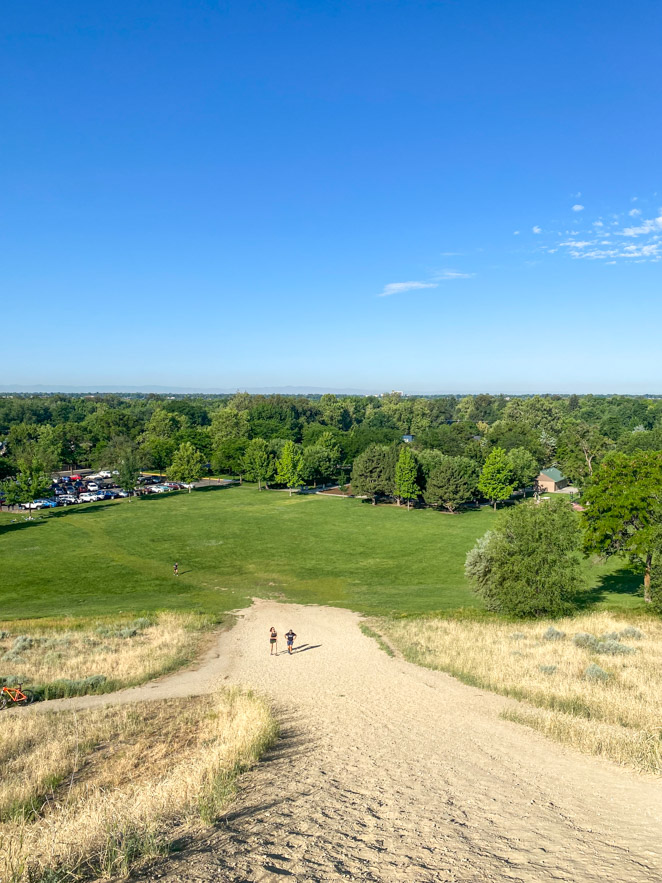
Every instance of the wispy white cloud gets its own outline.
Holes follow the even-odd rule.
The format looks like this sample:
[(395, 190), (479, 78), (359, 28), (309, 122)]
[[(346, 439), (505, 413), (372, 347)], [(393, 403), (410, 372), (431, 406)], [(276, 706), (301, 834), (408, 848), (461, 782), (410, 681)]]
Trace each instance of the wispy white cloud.
[(659, 217), (642, 221), (641, 225), (634, 227), (629, 227), (625, 228), (621, 231), (621, 235), (628, 237), (637, 237), (655, 232), (656, 231), (662, 230), (662, 216)]
[(449, 269), (446, 269), (434, 274), (433, 279), (441, 281), (459, 279), (466, 279), (474, 277), (476, 273), (467, 273)]
[(416, 290), (434, 288), (439, 287), (436, 282), (409, 281), (407, 282), (396, 282), (385, 285), (383, 291), (378, 294), (379, 297), (384, 297), (396, 294), (404, 293), (409, 291)]
[[(640, 208), (632, 208), (617, 212), (605, 212), (597, 217), (586, 216), (585, 207), (578, 203), (571, 207), (575, 213), (574, 229), (563, 230), (549, 222), (545, 226), (535, 225), (531, 232), (540, 238), (534, 249), (553, 255), (558, 252), (574, 259), (600, 260), (611, 263), (621, 263), (625, 261), (631, 263), (662, 262), (662, 207), (651, 217), (644, 217)], [(638, 201), (638, 197), (632, 197), (632, 202)]]
[(514, 232), (513, 230), (513, 235), (517, 236), (520, 235), (520, 230), (515, 230)]

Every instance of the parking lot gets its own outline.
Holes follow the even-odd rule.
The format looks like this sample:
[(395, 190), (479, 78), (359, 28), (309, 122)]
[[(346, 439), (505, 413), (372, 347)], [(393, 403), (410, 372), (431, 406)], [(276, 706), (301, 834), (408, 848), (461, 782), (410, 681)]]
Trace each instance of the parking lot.
[[(140, 475), (136, 491), (128, 491), (119, 487), (117, 483), (118, 471), (104, 470), (96, 472), (87, 471), (76, 473), (59, 473), (54, 475), (50, 494), (14, 507), (1, 507), (8, 511), (33, 511), (116, 499), (121, 497), (138, 496), (149, 494), (162, 494), (193, 487), (181, 482), (169, 481), (160, 476), (146, 473)], [(219, 484), (207, 481), (195, 484)]]

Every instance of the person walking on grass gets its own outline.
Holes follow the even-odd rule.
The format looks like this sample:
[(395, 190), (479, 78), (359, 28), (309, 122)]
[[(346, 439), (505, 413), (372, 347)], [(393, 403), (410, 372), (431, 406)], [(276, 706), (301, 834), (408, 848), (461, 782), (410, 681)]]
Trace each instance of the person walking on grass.
[(178, 576), (179, 574), (178, 564), (176, 561), (173, 566), (173, 570), (174, 576)]
[(296, 635), (291, 628), (285, 635), (287, 641), (288, 653), (292, 655), (293, 649), (293, 643), (296, 637)]
[(275, 649), (276, 652), (275, 655), (278, 655), (277, 646), (277, 633), (274, 627), (270, 627), (270, 655), (273, 655)]

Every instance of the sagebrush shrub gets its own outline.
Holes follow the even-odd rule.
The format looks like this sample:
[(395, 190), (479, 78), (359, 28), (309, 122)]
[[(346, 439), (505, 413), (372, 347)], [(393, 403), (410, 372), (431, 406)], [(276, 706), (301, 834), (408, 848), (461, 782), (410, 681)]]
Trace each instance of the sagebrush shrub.
[(554, 674), (558, 670), (558, 666), (553, 664), (548, 665), (539, 665), (538, 668), (540, 672), (547, 674)]
[(565, 632), (559, 630), (552, 626), (550, 626), (541, 637), (545, 640), (550, 641), (562, 640), (565, 636)]
[(591, 663), (585, 670), (584, 675), (585, 679), (589, 681), (606, 683), (610, 679), (611, 675), (595, 663)]
[(596, 645), (597, 639), (592, 634), (582, 632), (574, 635), (572, 641), (575, 646), (586, 648), (590, 648)]
[(608, 655), (624, 655), (636, 652), (634, 648), (625, 645), (616, 640), (599, 640), (592, 649), (594, 653)]

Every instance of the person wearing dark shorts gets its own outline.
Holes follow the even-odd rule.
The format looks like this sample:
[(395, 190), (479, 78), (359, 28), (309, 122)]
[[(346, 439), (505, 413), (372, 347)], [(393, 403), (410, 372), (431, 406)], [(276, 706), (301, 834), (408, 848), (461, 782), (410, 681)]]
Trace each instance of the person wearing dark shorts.
[(296, 637), (296, 635), (291, 628), (285, 635), (287, 641), (288, 653), (291, 654), (293, 650), (293, 643)]
[(270, 655), (273, 655), (275, 649), (276, 652), (275, 655), (278, 655), (277, 646), (277, 633), (274, 627), (270, 627)]
[(173, 566), (173, 572), (175, 576), (178, 576), (179, 572), (178, 568), (178, 564), (176, 561)]

